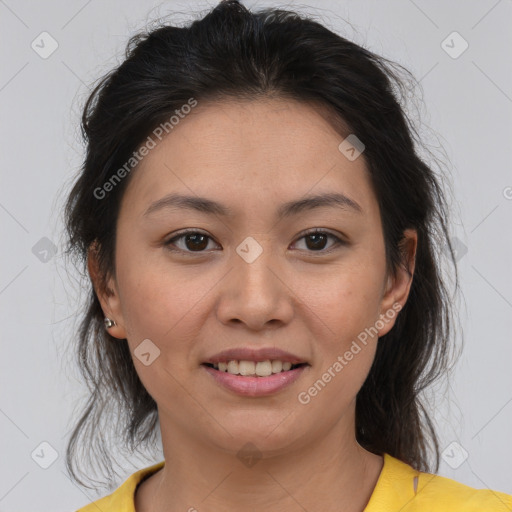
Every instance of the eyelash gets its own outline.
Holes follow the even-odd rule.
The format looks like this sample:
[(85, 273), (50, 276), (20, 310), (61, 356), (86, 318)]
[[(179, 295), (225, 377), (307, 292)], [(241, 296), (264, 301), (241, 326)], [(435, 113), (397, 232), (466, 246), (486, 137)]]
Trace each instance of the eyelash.
[[(346, 245), (346, 242), (337, 236), (320, 228), (314, 228), (301, 235), (297, 240), (301, 240), (309, 235), (316, 234), (323, 234), (335, 240), (335, 244), (329, 249), (322, 249), (317, 251), (307, 250), (305, 251), (314, 254), (316, 253), (321, 254), (328, 254), (340, 246)], [(164, 244), (169, 251), (183, 253), (189, 255), (202, 254), (208, 251), (192, 251), (180, 249), (175, 249), (171, 248), (175, 241), (183, 238), (188, 234), (198, 234), (206, 236), (211, 240), (213, 239), (208, 234), (196, 229), (190, 229), (181, 232), (177, 235), (165, 242)]]

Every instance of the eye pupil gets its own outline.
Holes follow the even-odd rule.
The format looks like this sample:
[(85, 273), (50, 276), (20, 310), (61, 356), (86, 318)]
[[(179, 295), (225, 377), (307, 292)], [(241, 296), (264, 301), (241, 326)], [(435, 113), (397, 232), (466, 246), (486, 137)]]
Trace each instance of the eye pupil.
[[(199, 233), (197, 234), (189, 234), (185, 235), (185, 243), (187, 246), (187, 248), (191, 249), (188, 245), (188, 243), (191, 239), (193, 244), (194, 244), (192, 248), (199, 249), (199, 250), (204, 249), (207, 245), (207, 240), (205, 244), (205, 241), (208, 237), (205, 235)], [(197, 244), (198, 240), (202, 238), (202, 244), (200, 241), (198, 246)]]
[(306, 237), (306, 241), (313, 240), (313, 246), (312, 246), (308, 243), (306, 243), (308, 249), (321, 249), (325, 248), (325, 243), (327, 239), (327, 235), (320, 233), (314, 233), (309, 235)]

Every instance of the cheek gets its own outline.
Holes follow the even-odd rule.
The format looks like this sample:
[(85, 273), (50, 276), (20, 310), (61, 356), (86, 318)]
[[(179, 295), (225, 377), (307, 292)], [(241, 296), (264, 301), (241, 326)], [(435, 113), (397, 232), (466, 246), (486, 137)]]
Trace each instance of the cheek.
[[(121, 265), (119, 271), (119, 289), (128, 342), (136, 370), (144, 386), (157, 403), (165, 403), (169, 396), (180, 397), (184, 392), (179, 383), (185, 381), (193, 364), (197, 365), (192, 356), (191, 349), (200, 335), (201, 321), (198, 317), (200, 313), (206, 291), (215, 284), (207, 279), (186, 279), (183, 272), (172, 274), (169, 267), (165, 270), (147, 260), (139, 265), (134, 258), (130, 267)], [(142, 357), (143, 353), (150, 353), (148, 366)]]
[(308, 274), (307, 278), (302, 278), (294, 283), (294, 291), (298, 297), (298, 304), (304, 304), (304, 314), (316, 321), (324, 334), (324, 339), (328, 340), (338, 348), (342, 347), (366, 328), (374, 324), (378, 318), (381, 296), (381, 282), (383, 278), (379, 273), (378, 267), (358, 263), (351, 265), (345, 263), (341, 265), (333, 266), (328, 273)]
[(313, 416), (321, 415), (327, 423), (336, 421), (356, 397), (368, 375), (374, 359), (378, 340), (372, 328), (378, 318), (379, 288), (368, 274), (359, 274), (355, 272), (347, 275), (338, 273), (337, 279), (326, 280), (322, 293), (318, 292), (309, 296), (309, 308), (314, 314), (309, 313), (310, 324), (309, 329), (314, 334), (315, 359), (317, 363), (309, 379), (298, 398), (299, 403), (311, 408)]
[[(314, 336), (315, 358), (318, 363), (304, 392), (304, 403), (310, 399), (317, 414), (328, 416), (334, 421), (338, 414), (354, 400), (368, 374), (374, 359), (378, 339), (374, 329), (375, 323), (378, 319), (381, 294), (381, 284), (383, 277), (384, 267), (380, 267), (378, 261), (368, 261), (362, 254), (357, 257), (343, 262), (326, 275), (309, 276), (299, 285), (298, 294), (306, 306), (304, 313), (310, 321), (309, 330)], [(336, 407), (326, 409), (325, 403), (337, 403)]]
[[(189, 266), (186, 270), (173, 263), (166, 257), (164, 248), (155, 248), (151, 250), (132, 251), (123, 253), (120, 249), (117, 262), (119, 289), (123, 315), (128, 333), (133, 337), (149, 337), (154, 336), (157, 340), (165, 333), (179, 328), (188, 315), (193, 315), (194, 307), (200, 307), (201, 298), (207, 290), (213, 287), (214, 276), (210, 276), (208, 272), (201, 272), (198, 267)], [(132, 243), (132, 247), (143, 244)], [(129, 257), (123, 257), (122, 254), (129, 254)]]

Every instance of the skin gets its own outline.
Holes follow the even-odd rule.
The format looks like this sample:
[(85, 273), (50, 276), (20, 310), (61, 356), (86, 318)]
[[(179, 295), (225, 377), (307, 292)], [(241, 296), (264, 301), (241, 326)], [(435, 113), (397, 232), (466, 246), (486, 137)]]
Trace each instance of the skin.
[[(413, 277), (417, 232), (406, 230), (405, 256), (410, 272), (401, 269), (393, 276), (387, 274), (380, 213), (363, 156), (351, 162), (337, 149), (343, 138), (311, 104), (276, 98), (241, 102), (201, 103), (146, 156), (133, 174), (123, 197), (118, 221), (115, 276), (108, 277), (108, 294), (100, 283), (94, 251), (89, 254), (89, 271), (105, 315), (118, 323), (109, 333), (122, 340), (126, 338), (132, 353), (148, 337), (161, 353), (148, 367), (133, 357), (138, 376), (157, 403), (166, 465), (137, 488), (135, 503), (137, 512), (184, 511), (193, 508), (223, 512), (239, 510), (352, 512), (364, 510), (382, 469), (383, 458), (365, 450), (355, 440), (355, 399), (371, 367), (378, 339), (392, 328), (397, 315), (387, 321), (361, 351), (306, 405), (298, 401), (297, 394), (308, 390), (366, 328), (372, 326), (395, 304), (405, 305)], [(217, 385), (200, 363), (220, 350), (241, 346), (276, 346), (300, 356), (311, 365), (294, 384), (270, 397), (241, 397)], [(146, 218), (142, 215), (151, 203), (172, 192), (208, 197), (235, 210), (233, 219), (187, 210), (161, 210)], [(331, 207), (315, 209), (278, 221), (274, 214), (280, 204), (311, 194), (336, 191), (345, 194), (360, 205), (363, 213)], [(163, 244), (184, 228), (196, 228), (210, 237), (199, 251), (184, 238), (174, 242), (175, 253)], [(235, 250), (248, 235), (254, 238), (264, 251), (253, 263), (247, 263)], [(330, 237), (318, 248), (303, 233), (312, 228), (321, 228), (347, 242), (338, 246)], [(236, 455), (248, 441), (260, 450), (262, 458), (249, 468)]]

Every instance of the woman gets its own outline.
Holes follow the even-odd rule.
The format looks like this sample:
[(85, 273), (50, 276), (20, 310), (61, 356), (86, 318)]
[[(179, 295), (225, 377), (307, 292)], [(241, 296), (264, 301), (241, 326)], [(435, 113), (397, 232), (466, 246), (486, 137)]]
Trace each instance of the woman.
[(436, 259), (437, 244), (447, 242), (447, 205), (435, 172), (417, 156), (413, 130), (400, 106), (401, 83), (396, 66), (300, 15), (276, 9), (253, 14), (234, 0), (223, 2), (188, 28), (165, 26), (131, 39), (125, 61), (102, 80), (88, 99), (82, 120), (88, 149), (82, 171), (67, 201), (66, 216), (70, 251), (86, 264), (93, 286), (79, 336), (79, 360), (92, 394), (70, 440), (66, 459), (72, 476), (80, 482), (75, 470), (78, 448), (87, 445), (89, 459), (99, 454), (105, 466), (112, 468), (103, 434), (112, 423), (131, 449), (150, 443), (159, 422), (165, 460), (135, 473), (110, 495), (80, 510), (153, 512), (187, 510), (344, 511), (498, 511), (512, 508), (512, 497), (500, 492), (478, 490), (429, 473), (431, 452), (438, 470), (438, 440), (420, 397), (423, 389), (447, 370), (451, 327), (450, 299)]

